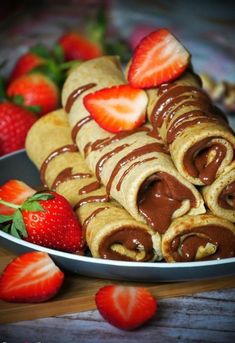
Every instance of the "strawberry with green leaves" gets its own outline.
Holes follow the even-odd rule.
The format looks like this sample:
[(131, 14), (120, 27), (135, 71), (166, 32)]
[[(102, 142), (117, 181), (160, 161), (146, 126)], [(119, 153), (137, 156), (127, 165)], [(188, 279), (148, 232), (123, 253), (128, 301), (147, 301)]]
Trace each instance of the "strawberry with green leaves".
[(59, 100), (60, 96), (58, 87), (49, 77), (39, 72), (35, 72), (28, 74), (22, 76), (14, 80), (8, 85), (7, 90), (7, 95), (13, 99), (16, 102), (24, 106), (33, 106), (35, 111), (37, 111), (39, 116), (41, 116), (58, 108), (59, 104)]
[(97, 308), (102, 316), (111, 324), (121, 329), (126, 330), (132, 330), (142, 325), (154, 316), (156, 312), (157, 308), (157, 301), (147, 289), (143, 287), (122, 286), (118, 285), (106, 285), (98, 290), (95, 297), (96, 304)]
[(84, 247), (84, 245), (81, 226), (69, 202), (62, 196), (54, 192), (43, 193), (39, 192), (34, 194), (25, 201), (22, 205), (18, 205), (1, 200), (0, 203), (16, 210), (12, 215), (0, 215), (0, 223), (5, 225), (2, 230), (16, 237), (35, 244), (58, 250), (74, 253), (81, 253)]
[(0, 277), (0, 299), (9, 302), (15, 302), (38, 303), (49, 300), (57, 294), (63, 283), (64, 279), (64, 274), (54, 263), (47, 253), (34, 251), (32, 252), (26, 253), (16, 258), (11, 262), (7, 266)]

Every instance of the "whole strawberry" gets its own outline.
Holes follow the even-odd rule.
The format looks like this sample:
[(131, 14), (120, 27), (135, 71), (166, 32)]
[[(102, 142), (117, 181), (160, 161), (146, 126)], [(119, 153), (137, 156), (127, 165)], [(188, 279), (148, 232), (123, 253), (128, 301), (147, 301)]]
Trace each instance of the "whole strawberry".
[(12, 81), (7, 88), (7, 95), (18, 101), (21, 99), (22, 105), (27, 106), (33, 106), (38, 108), (38, 114), (41, 115), (45, 114), (58, 108), (59, 104), (59, 91), (57, 85), (48, 77), (38, 72), (27, 74)]
[(0, 156), (4, 155), (11, 152), (24, 148), (26, 136), (28, 131), (33, 124), (37, 119), (33, 113), (26, 109), (22, 107), (8, 101), (0, 102)]
[(99, 44), (88, 39), (87, 37), (76, 32), (69, 32), (64, 35), (59, 39), (58, 43), (62, 50), (64, 57), (65, 61), (78, 60), (87, 60), (99, 57), (103, 54), (102, 50)]
[(32, 243), (54, 249), (74, 253), (81, 252), (83, 246), (82, 229), (72, 208), (68, 201), (62, 196), (54, 192), (42, 193), (38, 192), (30, 197), (21, 205), (17, 205), (0, 200), (0, 203), (15, 208), (14, 214), (10, 216), (0, 215), (0, 222), (9, 224), (11, 222), (10, 228), (8, 224), (4, 230), (17, 237)]
[(35, 68), (44, 63), (44, 59), (32, 51), (29, 51), (24, 54), (20, 56), (18, 60), (17, 60), (9, 78), (10, 82), (28, 73), (34, 69)]

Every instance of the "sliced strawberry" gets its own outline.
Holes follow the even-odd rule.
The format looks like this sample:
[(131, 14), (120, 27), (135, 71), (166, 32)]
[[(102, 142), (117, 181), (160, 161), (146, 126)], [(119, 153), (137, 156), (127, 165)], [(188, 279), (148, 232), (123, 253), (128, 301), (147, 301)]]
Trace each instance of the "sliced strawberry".
[(105, 88), (89, 94), (84, 99), (84, 105), (98, 124), (107, 131), (116, 132), (127, 130), (131, 130), (141, 125), (145, 120), (146, 110), (148, 99), (146, 93), (142, 90), (133, 88), (128, 85), (122, 85), (109, 88)]
[(47, 253), (34, 251), (29, 253), (24, 254), (14, 259), (5, 269), (0, 278), (0, 299), (10, 302), (27, 302), (31, 303), (36, 302), (43, 302), (53, 297), (59, 291), (64, 279), (64, 274), (54, 263)]
[(189, 64), (190, 60), (190, 54), (172, 34), (166, 29), (161, 29), (151, 33), (142, 40), (137, 47), (134, 53), (133, 59), (132, 59), (128, 74), (128, 81), (133, 87), (142, 88), (148, 88), (157, 86), (165, 82), (173, 80), (183, 73)]
[(152, 318), (156, 311), (157, 307), (157, 302), (151, 294), (146, 288), (138, 287), (123, 286), (113, 285), (108, 285), (103, 287), (97, 292), (95, 300), (98, 309), (102, 316), (111, 324), (121, 329), (128, 330), (134, 329), (138, 327), (144, 323), (151, 318)]
[[(18, 205), (22, 204), (25, 200), (35, 193), (36, 191), (23, 182), (18, 180), (10, 180), (0, 187), (0, 199)], [(9, 215), (14, 213), (15, 209), (11, 208), (11, 207), (0, 204), (0, 214), (7, 215)]]

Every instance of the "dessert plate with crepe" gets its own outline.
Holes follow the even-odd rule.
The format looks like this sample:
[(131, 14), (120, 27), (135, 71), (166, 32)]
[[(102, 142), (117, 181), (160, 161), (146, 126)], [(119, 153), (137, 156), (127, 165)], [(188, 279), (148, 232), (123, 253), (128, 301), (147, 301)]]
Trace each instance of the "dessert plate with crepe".
[[(231, 258), (211, 261), (166, 263), (167, 262), (133, 262), (109, 260), (87, 256), (81, 256), (50, 249), (27, 242), (16, 238), (0, 230), (0, 245), (5, 248), (19, 254), (32, 250), (43, 251), (48, 252), (53, 259), (59, 266), (65, 270), (92, 277), (104, 278), (116, 280), (141, 281), (148, 282), (162, 282), (205, 279), (225, 276), (234, 274), (235, 268), (235, 258)], [(40, 188), (40, 182), (39, 174), (36, 168), (27, 156), (25, 151), (21, 150), (4, 157), (0, 158), (0, 166), (1, 172), (0, 181), (1, 185), (10, 179), (16, 178), (25, 182), (33, 187)]]

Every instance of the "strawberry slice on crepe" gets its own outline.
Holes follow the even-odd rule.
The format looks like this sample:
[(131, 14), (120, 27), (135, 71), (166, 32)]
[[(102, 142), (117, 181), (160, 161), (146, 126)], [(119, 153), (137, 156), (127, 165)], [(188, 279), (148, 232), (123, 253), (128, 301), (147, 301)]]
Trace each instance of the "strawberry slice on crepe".
[(176, 38), (166, 29), (161, 29), (151, 33), (142, 40), (134, 51), (134, 55), (131, 62), (128, 73), (128, 81), (131, 86), (138, 88), (148, 88), (155, 87), (165, 82), (173, 80), (182, 74), (188, 66), (190, 61), (190, 54)]
[(131, 330), (136, 328), (140, 326), (153, 317), (156, 312), (157, 308), (157, 301), (147, 289), (143, 287), (122, 286), (118, 285), (108, 285), (99, 289), (96, 295), (95, 299), (97, 308), (102, 316), (111, 324), (121, 329), (126, 330)]
[[(21, 205), (26, 199), (33, 195), (36, 191), (29, 186), (23, 182), (18, 180), (13, 179), (8, 181), (5, 184), (0, 187), (0, 199), (9, 202), (13, 203), (17, 205)], [(14, 213), (15, 209), (0, 203), (0, 214), (5, 215), (10, 215)]]
[(110, 132), (116, 133), (121, 131), (132, 130), (144, 123), (146, 115), (146, 111), (148, 99), (146, 93), (142, 90), (134, 88), (128, 85), (121, 85), (102, 89), (90, 94), (86, 95), (84, 99), (84, 105), (96, 122), (104, 129)]
[(9, 302), (19, 302), (36, 303), (48, 300), (57, 294), (64, 280), (64, 274), (54, 263), (47, 253), (34, 251), (32, 252), (26, 253), (14, 259), (5, 269), (0, 277), (0, 299)]

